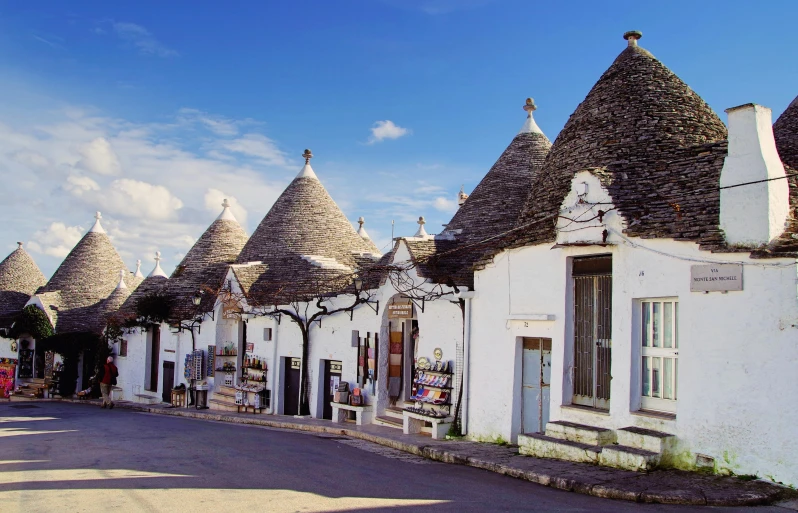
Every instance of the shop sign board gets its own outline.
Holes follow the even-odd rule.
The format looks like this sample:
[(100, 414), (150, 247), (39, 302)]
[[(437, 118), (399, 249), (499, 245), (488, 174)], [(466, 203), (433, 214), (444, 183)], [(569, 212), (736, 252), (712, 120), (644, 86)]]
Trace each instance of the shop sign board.
[(697, 292), (728, 291), (739, 291), (743, 290), (743, 266), (740, 264), (712, 264), (708, 265), (695, 265), (691, 266), (691, 292)]
[(297, 358), (292, 358), (291, 361), (291, 369), (298, 370), (302, 369), (301, 368), (301, 359)]
[(228, 319), (237, 320), (241, 318), (241, 309), (237, 305), (233, 304), (223, 304), (222, 315), (223, 319)]
[(330, 373), (333, 374), (341, 374), (342, 372), (342, 363), (339, 361), (331, 361), (330, 364)]
[(389, 319), (409, 319), (413, 317), (413, 304), (408, 300), (405, 302), (396, 302), (388, 305), (388, 315)]

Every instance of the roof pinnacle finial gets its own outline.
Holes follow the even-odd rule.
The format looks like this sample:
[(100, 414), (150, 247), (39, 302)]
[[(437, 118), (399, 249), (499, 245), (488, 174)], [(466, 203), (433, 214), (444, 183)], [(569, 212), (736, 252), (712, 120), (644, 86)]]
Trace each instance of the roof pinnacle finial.
[(119, 273), (120, 280), (119, 281), (116, 288), (118, 290), (127, 288), (127, 286), (125, 283), (124, 279), (127, 272), (126, 270), (122, 269)]
[(628, 47), (634, 47), (638, 46), (638, 40), (642, 38), (642, 32), (633, 30), (634, 31), (628, 31), (624, 33), (623, 38), (628, 41)]
[(223, 210), (217, 218), (217, 220), (224, 220), (237, 221), (230, 208), (231, 207), (231, 203), (226, 197), (222, 203)]
[(364, 227), (365, 221), (364, 217), (360, 216), (358, 220), (359, 227), (357, 231), (358, 235), (365, 240), (370, 240), (370, 238)]
[(156, 250), (154, 260), (156, 263), (155, 267), (152, 272), (147, 277), (160, 277), (169, 278), (166, 274), (162, 269), (160, 265), (161, 257), (161, 252)]
[(302, 156), (305, 160), (305, 165), (297, 176), (296, 178), (311, 178), (318, 179), (310, 164), (310, 159), (314, 157), (310, 149), (305, 149), (305, 150)]
[(101, 220), (102, 218), (101, 211), (97, 211), (95, 214), (95, 222), (91, 229), (88, 232), (105, 233), (105, 231), (101, 225), (100, 219)]
[(528, 96), (522, 109), (527, 112), (527, 118), (524, 124), (518, 134), (530, 133), (534, 133), (543, 134), (542, 130), (538, 126), (535, 121), (533, 117), (533, 113), (537, 108), (533, 98), (529, 97)]
[(458, 206), (462, 206), (465, 202), (469, 196), (469, 195), (464, 192), (464, 184), (463, 184), (458, 194)]
[(417, 222), (419, 226), (419, 228), (414, 237), (425, 238), (429, 237), (429, 236), (424, 227), (426, 223), (424, 216), (420, 216)]
[(136, 262), (136, 270), (134, 273), (134, 277), (139, 278), (144, 278), (144, 277), (141, 271), (141, 261), (139, 258)]
[(17, 242), (18, 246), (18, 249), (22, 249), (23, 247), (23, 242)]

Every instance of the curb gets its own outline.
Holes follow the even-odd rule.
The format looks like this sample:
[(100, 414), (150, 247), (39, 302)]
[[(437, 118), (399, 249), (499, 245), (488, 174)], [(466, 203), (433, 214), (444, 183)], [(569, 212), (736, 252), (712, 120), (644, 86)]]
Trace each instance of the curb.
[[(632, 486), (625, 488), (582, 480), (577, 477), (552, 475), (519, 468), (475, 457), (464, 456), (435, 447), (404, 442), (342, 427), (309, 425), (254, 417), (236, 417), (218, 413), (211, 413), (206, 409), (203, 413), (182, 409), (166, 409), (128, 403), (116, 403), (118, 408), (163, 415), (246, 425), (253, 425), (314, 433), (338, 434), (374, 443), (443, 463), (469, 466), (553, 488), (602, 498), (644, 503), (674, 504), (704, 506), (754, 506), (770, 504), (783, 499), (789, 494), (789, 490), (767, 482), (773, 489), (766, 492), (753, 490), (742, 492), (733, 497), (712, 497), (697, 489), (657, 488), (649, 489)], [(72, 399), (53, 399), (45, 401), (97, 405), (96, 402)]]

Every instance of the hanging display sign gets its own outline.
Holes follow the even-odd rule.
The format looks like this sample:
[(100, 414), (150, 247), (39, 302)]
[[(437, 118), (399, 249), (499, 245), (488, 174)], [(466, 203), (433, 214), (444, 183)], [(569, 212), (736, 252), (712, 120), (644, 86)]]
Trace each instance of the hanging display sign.
[(413, 306), (410, 300), (405, 301), (392, 303), (387, 306), (388, 310), (388, 315), (389, 319), (409, 319), (413, 317)]
[(695, 265), (691, 266), (691, 292), (697, 292), (728, 291), (739, 291), (743, 290), (743, 266), (739, 264), (712, 264), (708, 265)]
[(235, 304), (227, 304), (227, 303), (223, 305), (222, 314), (223, 319), (228, 319), (237, 320), (241, 318), (241, 309)]
[(342, 363), (340, 362), (332, 362), (331, 360), (330, 365), (330, 373), (333, 374), (341, 374), (342, 372)]
[(298, 370), (302, 369), (301, 368), (301, 359), (296, 358), (292, 358), (291, 361), (291, 369)]

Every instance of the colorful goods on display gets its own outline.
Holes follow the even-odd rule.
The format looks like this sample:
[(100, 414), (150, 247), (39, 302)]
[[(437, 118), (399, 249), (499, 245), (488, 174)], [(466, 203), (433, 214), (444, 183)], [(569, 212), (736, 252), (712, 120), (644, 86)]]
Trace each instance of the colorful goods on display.
[[(453, 381), (453, 366), (451, 362), (438, 360), (433, 363), (425, 357), (417, 359), (411, 397), (415, 402), (415, 406), (403, 408), (407, 411), (435, 418), (443, 418), (448, 417), (451, 404), (451, 397)], [(436, 359), (442, 357), (442, 352), (437, 348), (435, 352)]]
[(388, 386), (389, 397), (393, 400), (397, 400), (401, 392), (402, 378), (402, 364), (403, 342), (403, 332), (399, 331), (390, 331), (389, 363)]
[(16, 368), (18, 362), (16, 359), (6, 358), (0, 358), (0, 398), (8, 398), (14, 389)]

